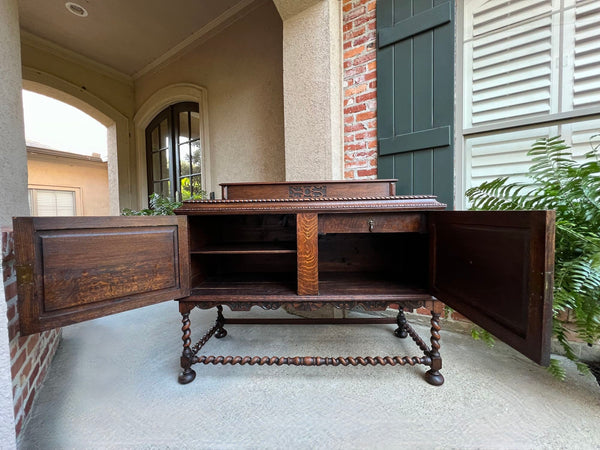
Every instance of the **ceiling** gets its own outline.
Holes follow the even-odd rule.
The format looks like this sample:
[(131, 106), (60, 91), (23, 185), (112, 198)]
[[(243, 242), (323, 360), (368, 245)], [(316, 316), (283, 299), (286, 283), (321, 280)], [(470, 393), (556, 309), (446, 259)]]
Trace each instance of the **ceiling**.
[(21, 29), (46, 40), (112, 68), (129, 76), (134, 76), (182, 43), (187, 39), (192, 39), (204, 29), (209, 29), (215, 24), (237, 13), (243, 7), (251, 3), (250, 0), (72, 0), (89, 12), (87, 17), (79, 17), (68, 11), (63, 0), (18, 0)]

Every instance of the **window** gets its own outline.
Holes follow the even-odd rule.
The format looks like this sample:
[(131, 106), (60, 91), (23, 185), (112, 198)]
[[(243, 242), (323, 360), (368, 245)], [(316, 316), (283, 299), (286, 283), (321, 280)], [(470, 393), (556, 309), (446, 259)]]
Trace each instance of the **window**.
[(67, 190), (31, 189), (30, 189), (28, 190), (29, 198), (30, 212), (32, 216), (76, 216), (76, 198), (75, 191)]
[(530, 163), (526, 153), (537, 138), (560, 134), (572, 148), (576, 158), (580, 158), (589, 148), (588, 141), (600, 128), (600, 0), (473, 0), (464, 2), (463, 40), (463, 90), (462, 119), (463, 151), (462, 184), (457, 193), (457, 200), (463, 200), (465, 190), (482, 182), (501, 176), (509, 176), (516, 180), (527, 172)]
[(198, 103), (186, 102), (172, 105), (157, 115), (146, 129), (146, 144), (148, 175), (148, 185), (149, 193), (156, 193), (172, 199), (183, 200), (203, 197), (203, 154), (199, 108)]

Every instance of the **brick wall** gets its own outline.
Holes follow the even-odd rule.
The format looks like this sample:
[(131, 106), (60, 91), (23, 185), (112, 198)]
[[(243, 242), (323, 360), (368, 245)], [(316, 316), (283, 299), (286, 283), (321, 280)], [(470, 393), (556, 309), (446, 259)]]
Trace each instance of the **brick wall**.
[[(344, 179), (377, 178), (377, 124), (376, 115), (377, 111), (376, 58), (376, 0), (343, 0), (343, 44), (344, 54), (343, 58), (344, 116)], [(440, 301), (420, 308), (415, 312), (429, 315), (431, 308), (442, 314), (444, 306)], [(456, 312), (452, 312), (451, 319), (463, 321), (467, 318)], [(391, 305), (397, 309), (398, 305)]]
[(343, 32), (344, 64), (343, 77), (344, 99), (344, 178), (348, 179), (367, 178), (376, 178), (377, 172), (377, 153), (376, 92), (376, 0), (343, 0)]
[(29, 413), (37, 392), (44, 380), (51, 361), (60, 341), (60, 330), (55, 330), (25, 337), (21, 337), (18, 330), (17, 296), (15, 263), (13, 239), (11, 232), (2, 231), (2, 258), (5, 295), (7, 300), (7, 314), (9, 334), (12, 381), (16, 435), (18, 436)]

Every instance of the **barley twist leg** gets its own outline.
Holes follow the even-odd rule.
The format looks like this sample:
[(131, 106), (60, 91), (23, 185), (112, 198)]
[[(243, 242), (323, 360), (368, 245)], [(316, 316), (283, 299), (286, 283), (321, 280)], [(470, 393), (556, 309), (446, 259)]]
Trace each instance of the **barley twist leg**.
[(400, 305), (398, 314), (396, 319), (398, 326), (398, 328), (394, 331), (394, 335), (399, 338), (405, 338), (408, 336), (408, 332), (406, 328), (407, 320), (401, 305)]
[(215, 326), (217, 327), (215, 335), (215, 337), (219, 339), (223, 338), (227, 336), (227, 332), (223, 327), (225, 323), (225, 319), (222, 313), (223, 309), (222, 305), (218, 305), (217, 308), (217, 318)]
[(189, 311), (182, 311), (182, 330), (183, 350), (181, 358), (181, 366), (182, 370), (179, 375), (178, 380), (180, 384), (187, 384), (193, 381), (196, 376), (196, 372), (191, 367), (192, 363), (193, 353), (190, 348), (191, 338), (189, 314)]
[(425, 373), (425, 380), (432, 385), (439, 386), (444, 383), (444, 378), (439, 371), (442, 367), (442, 360), (439, 352), (440, 346), (440, 334), (439, 332), (441, 328), (439, 322), (440, 314), (431, 311), (432, 316), (431, 321), (431, 349), (428, 353), (431, 359), (431, 369)]

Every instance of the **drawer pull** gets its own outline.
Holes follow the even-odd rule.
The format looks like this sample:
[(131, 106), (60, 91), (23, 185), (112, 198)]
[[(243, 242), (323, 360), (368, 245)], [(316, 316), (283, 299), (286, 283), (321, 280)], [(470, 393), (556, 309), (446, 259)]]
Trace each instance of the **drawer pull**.
[(369, 219), (368, 222), (369, 228), (369, 232), (373, 232), (374, 227), (374, 223), (375, 224), (373, 219)]

